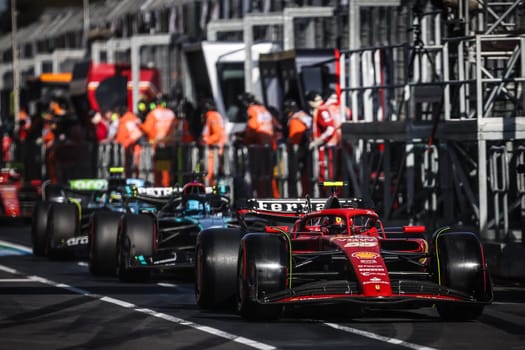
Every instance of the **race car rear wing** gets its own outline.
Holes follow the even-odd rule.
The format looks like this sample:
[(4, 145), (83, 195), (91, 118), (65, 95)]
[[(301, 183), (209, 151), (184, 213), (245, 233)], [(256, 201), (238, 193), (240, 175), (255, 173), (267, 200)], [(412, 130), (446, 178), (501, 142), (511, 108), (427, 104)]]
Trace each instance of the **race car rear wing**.
[(298, 213), (302, 213), (321, 210), (327, 208), (333, 208), (333, 204), (341, 208), (358, 208), (362, 202), (361, 199), (354, 198), (350, 199), (343, 199), (332, 197), (328, 198), (304, 198), (282, 199), (249, 199), (247, 202), (247, 209), (252, 211), (267, 212)]

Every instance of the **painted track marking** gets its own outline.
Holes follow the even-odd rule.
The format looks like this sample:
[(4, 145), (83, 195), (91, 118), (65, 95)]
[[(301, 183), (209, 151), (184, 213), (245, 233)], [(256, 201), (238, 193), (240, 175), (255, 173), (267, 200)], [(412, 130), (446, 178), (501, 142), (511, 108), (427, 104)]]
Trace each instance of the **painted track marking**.
[(19, 255), (23, 255), (32, 254), (32, 249), (25, 246), (24, 246), (1, 240), (0, 241), (0, 256)]
[(325, 322), (320, 322), (323, 324), (332, 328), (365, 337), (375, 340), (401, 346), (412, 349), (417, 350), (437, 350), (434, 348), (428, 347), (415, 344), (404, 341), (403, 340), (384, 336), (374, 333), (350, 327), (344, 326), (338, 324)]

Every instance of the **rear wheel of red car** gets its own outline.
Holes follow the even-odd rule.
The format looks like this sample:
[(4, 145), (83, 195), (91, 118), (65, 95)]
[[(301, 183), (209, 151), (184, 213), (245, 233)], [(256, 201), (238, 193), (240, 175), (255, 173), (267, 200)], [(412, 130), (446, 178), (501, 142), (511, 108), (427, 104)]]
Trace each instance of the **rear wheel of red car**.
[(472, 297), (474, 302), (461, 302), (437, 303), (436, 307), (442, 319), (449, 320), (472, 320), (478, 318), (483, 312), (484, 304), (492, 299), (492, 288), (489, 275), (486, 270), (481, 243), (479, 239), (474, 233), (464, 232), (449, 232), (436, 234), (433, 238), (431, 251), (432, 255), (432, 267), (436, 282), (442, 286), (465, 294), (466, 297)]
[(89, 263), (90, 272), (94, 275), (105, 275), (110, 276), (115, 275), (117, 260), (117, 238), (119, 223), (122, 214), (117, 212), (104, 211), (93, 213), (91, 225), (90, 240)]
[(287, 283), (289, 268), (289, 259), (288, 244), (284, 236), (276, 234), (253, 233), (247, 235), (242, 239), (241, 244), (237, 274), (238, 278), (237, 306), (239, 312), (242, 317), (248, 320), (268, 320), (277, 319), (281, 314), (283, 307), (279, 304), (272, 304), (267, 298), (272, 292), (284, 291), (287, 287)]
[(239, 250), (239, 245), (243, 232), (237, 229), (218, 228), (204, 230), (200, 232), (197, 238), (195, 262), (195, 294), (197, 303), (199, 307), (212, 309), (224, 307), (225, 308), (233, 308), (235, 303), (237, 272), (237, 261)]
[(148, 215), (139, 215), (127, 214), (122, 217), (121, 223), (118, 230), (117, 253), (116, 273), (119, 279), (124, 282), (144, 282), (150, 279), (150, 270), (146, 267), (138, 267), (132, 264), (132, 260), (141, 256), (145, 258), (153, 256), (154, 250), (154, 245), (155, 223), (154, 218)]
[(71, 253), (64, 249), (67, 245), (68, 239), (75, 237), (79, 231), (79, 214), (77, 205), (72, 203), (53, 203), (49, 209), (47, 229), (46, 240), (46, 255), (51, 259), (65, 258), (70, 257)]
[(40, 201), (35, 204), (33, 211), (32, 218), (31, 233), (33, 254), (36, 256), (46, 256), (46, 236), (47, 230), (48, 216), (49, 210), (51, 203), (46, 201)]

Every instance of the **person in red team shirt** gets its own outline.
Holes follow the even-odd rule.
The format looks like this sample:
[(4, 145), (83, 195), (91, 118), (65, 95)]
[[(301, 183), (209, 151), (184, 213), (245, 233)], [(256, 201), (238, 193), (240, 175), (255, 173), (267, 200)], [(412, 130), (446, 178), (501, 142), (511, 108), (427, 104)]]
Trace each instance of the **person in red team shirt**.
[[(306, 94), (306, 98), (311, 108), (313, 117), (312, 126), (312, 140), (309, 144), (309, 150), (313, 151), (317, 149), (319, 168), (318, 183), (322, 184), (325, 180), (334, 179), (336, 175), (335, 168), (337, 161), (337, 151), (340, 140), (337, 135), (337, 130), (339, 126), (335, 117), (332, 112), (330, 105), (325, 103), (319, 93), (311, 91)], [(323, 187), (319, 185), (319, 191), (322, 196), (326, 196), (327, 194)]]

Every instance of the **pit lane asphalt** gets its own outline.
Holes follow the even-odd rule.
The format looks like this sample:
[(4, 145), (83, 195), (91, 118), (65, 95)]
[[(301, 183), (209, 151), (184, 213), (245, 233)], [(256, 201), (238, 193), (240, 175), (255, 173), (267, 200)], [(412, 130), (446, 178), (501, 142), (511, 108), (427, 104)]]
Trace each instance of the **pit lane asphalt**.
[(192, 280), (180, 280), (159, 276), (149, 283), (141, 284), (121, 283), (112, 278), (94, 278), (89, 274), (87, 264), (80, 261), (51, 261), (29, 255), (30, 231), (28, 225), (9, 225), (2, 223), (0, 227), (0, 349), (225, 349), (457, 349), (525, 349), (525, 288), (523, 284), (506, 282), (496, 286), (496, 302), (487, 307), (479, 320), (471, 322), (441, 322), (432, 308), (414, 310), (370, 311), (361, 317), (353, 319), (343, 314), (314, 309), (286, 313), (278, 322), (246, 322), (234, 313), (202, 311), (195, 305)]

